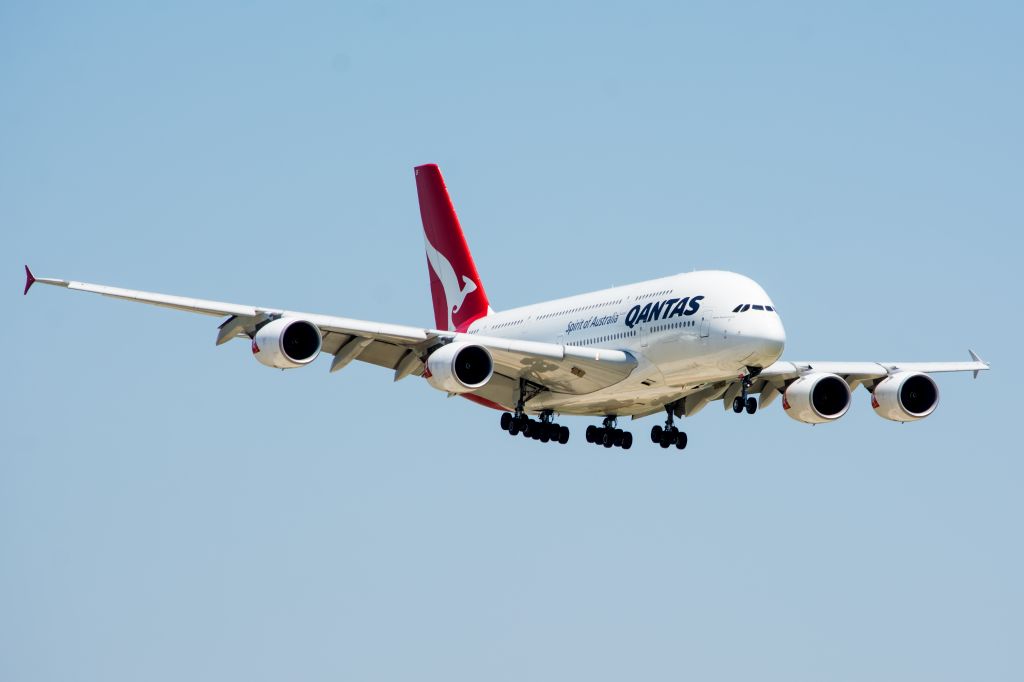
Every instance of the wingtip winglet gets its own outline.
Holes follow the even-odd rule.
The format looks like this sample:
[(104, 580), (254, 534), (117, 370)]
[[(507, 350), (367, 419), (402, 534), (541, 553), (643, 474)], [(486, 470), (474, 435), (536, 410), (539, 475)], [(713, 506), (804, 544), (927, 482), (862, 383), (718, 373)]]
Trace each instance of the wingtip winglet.
[(27, 264), (25, 266), (26, 282), (24, 288), (23, 295), (27, 295), (28, 292), (34, 283), (37, 281)]
[[(989, 367), (988, 363), (981, 359), (979, 355), (971, 349), (968, 350), (969, 354), (971, 358), (974, 362), (985, 364), (985, 368)], [(977, 378), (979, 374), (980, 370), (973, 370), (973, 378)]]

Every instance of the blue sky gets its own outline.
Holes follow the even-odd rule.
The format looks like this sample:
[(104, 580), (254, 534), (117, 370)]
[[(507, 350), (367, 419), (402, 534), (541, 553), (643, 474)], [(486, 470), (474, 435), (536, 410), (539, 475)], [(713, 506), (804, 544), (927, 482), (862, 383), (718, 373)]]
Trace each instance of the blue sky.
[[(0, 247), (9, 320), (0, 408), (0, 678), (12, 680), (428, 679), (1015, 680), (1024, 676), (1023, 464), (1016, 427), (1024, 135), (1024, 11), (1019, 3), (675, 3), (612, 7), (584, 4), (290, 3), (7, 3), (0, 6)], [(778, 403), (750, 418), (710, 407), (685, 425), (691, 445), (683, 454), (639, 445), (627, 453), (592, 448), (580, 437), (587, 420), (567, 418), (575, 438), (564, 448), (509, 438), (498, 429), (497, 414), (357, 363), (332, 376), (325, 359), (302, 371), (274, 372), (256, 364), (242, 342), (215, 348), (216, 320), (40, 287), (21, 298), (23, 262), (40, 275), (410, 324), (432, 324), (412, 166), (441, 164), (494, 307), (501, 308), (702, 267), (741, 271), (763, 284), (783, 313), (790, 359), (957, 360), (972, 347), (995, 366), (987, 375), (941, 377), (942, 403), (932, 419), (902, 427), (876, 418), (862, 389), (842, 422), (814, 429), (786, 419)]]

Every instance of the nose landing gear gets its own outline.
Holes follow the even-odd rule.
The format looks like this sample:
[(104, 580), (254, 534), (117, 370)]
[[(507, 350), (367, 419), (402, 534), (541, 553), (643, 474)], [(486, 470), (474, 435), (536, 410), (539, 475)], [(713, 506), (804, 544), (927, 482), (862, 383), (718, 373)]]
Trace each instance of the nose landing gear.
[(749, 397), (736, 397), (733, 402), (733, 411), (738, 414), (742, 413), (745, 409), (748, 414), (754, 414), (758, 408), (756, 398), (748, 396)]
[(753, 384), (753, 378), (757, 376), (760, 372), (759, 367), (754, 370), (741, 376), (742, 390), (741, 395), (734, 398), (732, 408), (734, 412), (738, 414), (746, 410), (747, 414), (753, 415), (757, 410), (757, 400), (753, 397), (748, 395), (749, 390)]

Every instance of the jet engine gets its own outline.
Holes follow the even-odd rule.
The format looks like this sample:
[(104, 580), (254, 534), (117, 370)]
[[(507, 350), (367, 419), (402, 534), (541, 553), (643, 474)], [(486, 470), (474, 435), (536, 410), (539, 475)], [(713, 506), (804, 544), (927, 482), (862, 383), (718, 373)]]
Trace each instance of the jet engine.
[(851, 391), (847, 382), (837, 375), (826, 373), (813, 373), (804, 376), (791, 383), (786, 389), (783, 395), (783, 406), (787, 414), (794, 419), (808, 424), (826, 423), (839, 419), (848, 411), (851, 401)]
[(885, 419), (902, 422), (914, 421), (930, 415), (938, 405), (939, 391), (936, 382), (927, 374), (915, 372), (898, 372), (881, 381), (875, 388), (872, 394), (872, 406), (877, 414)]
[(296, 318), (279, 318), (264, 325), (257, 331), (252, 343), (252, 352), (257, 360), (267, 366), (280, 369), (297, 368), (311, 363), (319, 355), (322, 345), (322, 338), (319, 328), (311, 322)]
[(480, 388), (489, 381), (493, 373), (493, 361), (489, 351), (482, 346), (464, 343), (450, 343), (436, 350), (427, 358), (424, 376), (434, 388), (451, 393), (466, 393)]

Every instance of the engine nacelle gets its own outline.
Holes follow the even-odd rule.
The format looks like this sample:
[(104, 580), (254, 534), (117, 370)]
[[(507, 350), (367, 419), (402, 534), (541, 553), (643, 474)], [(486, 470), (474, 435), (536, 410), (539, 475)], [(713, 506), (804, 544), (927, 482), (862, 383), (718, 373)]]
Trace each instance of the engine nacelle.
[(257, 331), (252, 343), (252, 351), (256, 359), (266, 366), (282, 369), (302, 367), (312, 362), (319, 355), (322, 345), (322, 336), (318, 327), (309, 321), (296, 318), (279, 318), (264, 325)]
[(434, 388), (451, 393), (466, 393), (484, 386), (490, 379), (493, 373), (493, 361), (489, 351), (482, 346), (464, 343), (450, 343), (436, 350), (427, 358), (424, 376)]
[(902, 422), (914, 421), (930, 415), (938, 407), (939, 391), (936, 383), (929, 375), (916, 372), (898, 372), (881, 381), (874, 389), (871, 402), (876, 414), (886, 419)]
[(783, 406), (787, 414), (794, 419), (809, 424), (825, 423), (837, 420), (848, 411), (851, 401), (851, 391), (847, 382), (837, 375), (826, 373), (812, 373), (799, 378), (788, 386), (783, 395)]

